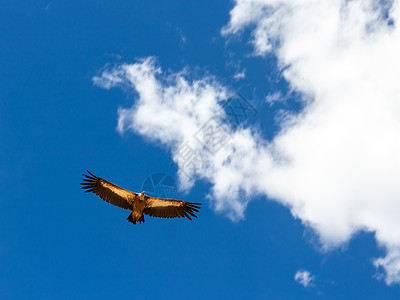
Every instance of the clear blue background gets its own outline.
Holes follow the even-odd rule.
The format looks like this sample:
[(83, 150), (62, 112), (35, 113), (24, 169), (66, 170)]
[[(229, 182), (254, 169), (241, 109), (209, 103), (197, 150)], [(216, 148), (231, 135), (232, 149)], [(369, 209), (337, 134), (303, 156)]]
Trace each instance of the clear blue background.
[[(220, 36), (219, 30), (229, 21), (229, 12), (233, 5), (230, 1), (1, 1), (0, 11), (0, 299), (267, 299), (400, 299), (399, 286), (389, 287), (373, 278), (375, 271), (371, 259), (384, 254), (377, 248), (372, 234), (359, 234), (344, 248), (325, 254), (318, 250), (315, 236), (292, 217), (288, 209), (264, 198), (256, 199), (248, 207), (245, 220), (235, 223), (211, 210), (205, 198), (210, 184), (199, 181), (189, 195), (176, 194), (178, 198), (205, 203), (195, 221), (154, 219), (147, 217), (144, 225), (133, 226), (126, 221), (127, 212), (104, 202), (94, 195), (84, 194), (80, 188), (81, 174), (87, 169), (115, 183), (134, 191), (141, 191), (144, 180), (153, 173), (162, 172), (175, 176), (176, 169), (171, 163), (169, 153), (133, 134), (121, 136), (115, 131), (118, 106), (128, 107), (134, 102), (133, 96), (117, 89), (106, 91), (93, 86), (91, 79), (107, 64), (134, 62), (137, 57), (156, 56), (162, 68), (178, 71), (187, 65), (215, 75), (220, 81), (245, 95), (258, 110), (258, 115), (250, 123), (261, 128), (266, 138), (271, 138), (277, 129), (272, 116), (277, 109), (299, 110), (300, 106), (295, 94), (287, 103), (270, 107), (263, 100), (268, 93), (279, 91), (287, 93), (287, 85), (280, 77), (273, 57), (261, 58), (247, 56), (252, 52), (246, 33), (239, 39), (228, 41)], [(294, 274), (302, 267), (316, 276), (314, 286), (305, 288), (293, 280)], [(248, 70), (246, 79), (238, 82), (232, 79), (239, 63)]]

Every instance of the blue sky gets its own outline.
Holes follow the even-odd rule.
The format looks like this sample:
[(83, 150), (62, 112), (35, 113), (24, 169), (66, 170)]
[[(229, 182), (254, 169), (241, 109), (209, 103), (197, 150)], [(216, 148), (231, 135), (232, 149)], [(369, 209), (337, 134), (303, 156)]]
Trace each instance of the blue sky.
[[(336, 5), (304, 4), (267, 0), (262, 4), (245, 6), (254, 2), (122, 1), (68, 1), (14, 1), (2, 4), (0, 12), (0, 176), (2, 195), (0, 199), (0, 299), (108, 299), (112, 298), (179, 299), (242, 299), (246, 298), (293, 299), (398, 299), (400, 295), (399, 239), (397, 222), (399, 190), (394, 180), (399, 173), (398, 144), (399, 112), (397, 80), (399, 60), (394, 54), (398, 48), (398, 1), (388, 8), (380, 0), (378, 8), (366, 5), (362, 11), (359, 0), (346, 7), (341, 23), (313, 30), (299, 24), (321, 22), (311, 11), (317, 11), (327, 20), (336, 20)], [(82, 193), (79, 183), (85, 169), (129, 190), (140, 192), (146, 179), (154, 173), (167, 173), (179, 185), (176, 198), (204, 204), (195, 221), (146, 218), (146, 223), (134, 226), (126, 221), (127, 212), (106, 203), (94, 195)], [(238, 90), (257, 111), (236, 129), (225, 123), (232, 137), (204, 169), (185, 177), (179, 176), (184, 167), (177, 157), (179, 147), (196, 133), (190, 128), (200, 128), (212, 113), (235, 95)], [(194, 103), (210, 103), (192, 111), (190, 106), (178, 112), (183, 116), (178, 122), (172, 119), (187, 95)], [(154, 123), (140, 118), (135, 111), (164, 111), (171, 119), (154, 113)], [(302, 271), (309, 272), (310, 284), (295, 280), (295, 274)], [(384, 17), (374, 14), (379, 7), (386, 7)], [(327, 34), (339, 31), (340, 43)], [(147, 88), (152, 82), (158, 85), (159, 93)], [(268, 9), (275, 1), (282, 10)], [(178, 84), (179, 79), (187, 83), (187, 89)], [(215, 90), (226, 97), (213, 97)], [(339, 125), (333, 128), (327, 119)], [(304, 37), (300, 42), (294, 36)]]

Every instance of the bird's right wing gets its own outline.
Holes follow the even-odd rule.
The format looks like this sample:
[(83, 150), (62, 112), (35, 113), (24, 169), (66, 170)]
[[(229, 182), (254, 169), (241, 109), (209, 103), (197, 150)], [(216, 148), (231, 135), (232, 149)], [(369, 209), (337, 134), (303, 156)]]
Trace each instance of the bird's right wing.
[(84, 178), (81, 184), (83, 189), (85, 189), (85, 192), (92, 192), (99, 196), (99, 197), (107, 202), (117, 206), (121, 208), (128, 209), (132, 209), (132, 203), (129, 202), (129, 199), (133, 199), (136, 194), (130, 191), (124, 189), (116, 185), (94, 175), (88, 171), (87, 171), (90, 175), (83, 174)]
[(191, 216), (196, 218), (198, 217), (194, 214), (200, 210), (201, 203), (194, 203), (185, 201), (170, 199), (166, 199), (151, 197), (146, 196), (146, 206), (143, 213), (153, 217), (170, 218), (178, 218), (185, 217), (192, 221)]

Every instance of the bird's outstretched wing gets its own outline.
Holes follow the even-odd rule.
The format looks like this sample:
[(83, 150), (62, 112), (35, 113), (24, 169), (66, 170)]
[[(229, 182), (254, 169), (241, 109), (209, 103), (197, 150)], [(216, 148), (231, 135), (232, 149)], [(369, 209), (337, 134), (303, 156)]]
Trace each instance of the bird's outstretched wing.
[(84, 178), (81, 184), (83, 189), (85, 189), (85, 192), (92, 192), (99, 196), (103, 200), (124, 209), (131, 209), (132, 205), (129, 201), (129, 199), (133, 199), (135, 193), (124, 189), (116, 185), (94, 175), (88, 171), (89, 175), (83, 174)]
[(164, 199), (151, 197), (147, 197), (146, 201), (146, 205), (143, 213), (150, 216), (154, 217), (158, 217), (165, 218), (186, 217), (191, 220), (191, 216), (197, 218), (194, 212), (199, 212), (200, 207), (202, 203), (193, 203), (184, 201), (169, 199)]

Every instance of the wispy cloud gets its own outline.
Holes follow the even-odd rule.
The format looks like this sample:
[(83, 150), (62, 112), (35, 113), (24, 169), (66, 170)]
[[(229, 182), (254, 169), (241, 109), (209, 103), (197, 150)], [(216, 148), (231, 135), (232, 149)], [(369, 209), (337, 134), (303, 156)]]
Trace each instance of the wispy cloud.
[(168, 22), (167, 23), (168, 27), (174, 31), (179, 35), (179, 45), (182, 51), (187, 41), (187, 39), (183, 31), (179, 26), (175, 26), (172, 24)]
[(235, 80), (240, 80), (245, 78), (246, 76), (246, 69), (243, 69), (243, 70), (236, 72), (233, 77), (234, 77)]
[(312, 274), (308, 271), (304, 270), (298, 270), (295, 275), (294, 278), (298, 283), (307, 288), (308, 287), (312, 286), (315, 279), (315, 277), (311, 275)]
[[(359, 230), (375, 232), (377, 243), (386, 249), (388, 256), (375, 260), (375, 266), (384, 270), (386, 284), (400, 282), (400, 183), (400, 88), (397, 81), (400, 76), (400, 58), (399, 1), (394, 1), (387, 11), (382, 11), (379, 1), (342, 1), (238, 0), (231, 14), (230, 23), (223, 29), (223, 34), (236, 34), (251, 25), (255, 53), (262, 55), (271, 50), (277, 57), (285, 78), (294, 90), (303, 96), (305, 110), (297, 115), (288, 115), (280, 121), (281, 131), (270, 141), (263, 140), (255, 129), (239, 127), (235, 129), (223, 120), (221, 109), (232, 93), (210, 76), (193, 80), (184, 72), (164, 73), (152, 58), (106, 70), (94, 79), (94, 83), (107, 89), (113, 86), (133, 87), (137, 92), (137, 99), (131, 108), (119, 108), (118, 131), (132, 130), (148, 138), (162, 143), (171, 150), (180, 170), (185, 170), (185, 162), (178, 159), (179, 149), (189, 140), (191, 150), (209, 157), (198, 167), (184, 173), (180, 171), (181, 185), (189, 189), (196, 178), (207, 179), (212, 185), (209, 197), (214, 210), (224, 212), (235, 220), (243, 218), (245, 209), (252, 195), (264, 195), (289, 207), (293, 215), (316, 232), (324, 249), (330, 249), (344, 244)], [(223, 125), (230, 139), (213, 155), (192, 136), (210, 120)]]
[(271, 93), (273, 94), (268, 94), (265, 99), (267, 103), (271, 106), (275, 103), (280, 102), (285, 102), (287, 100), (287, 96), (283, 96), (281, 92), (279, 91), (280, 92)]

